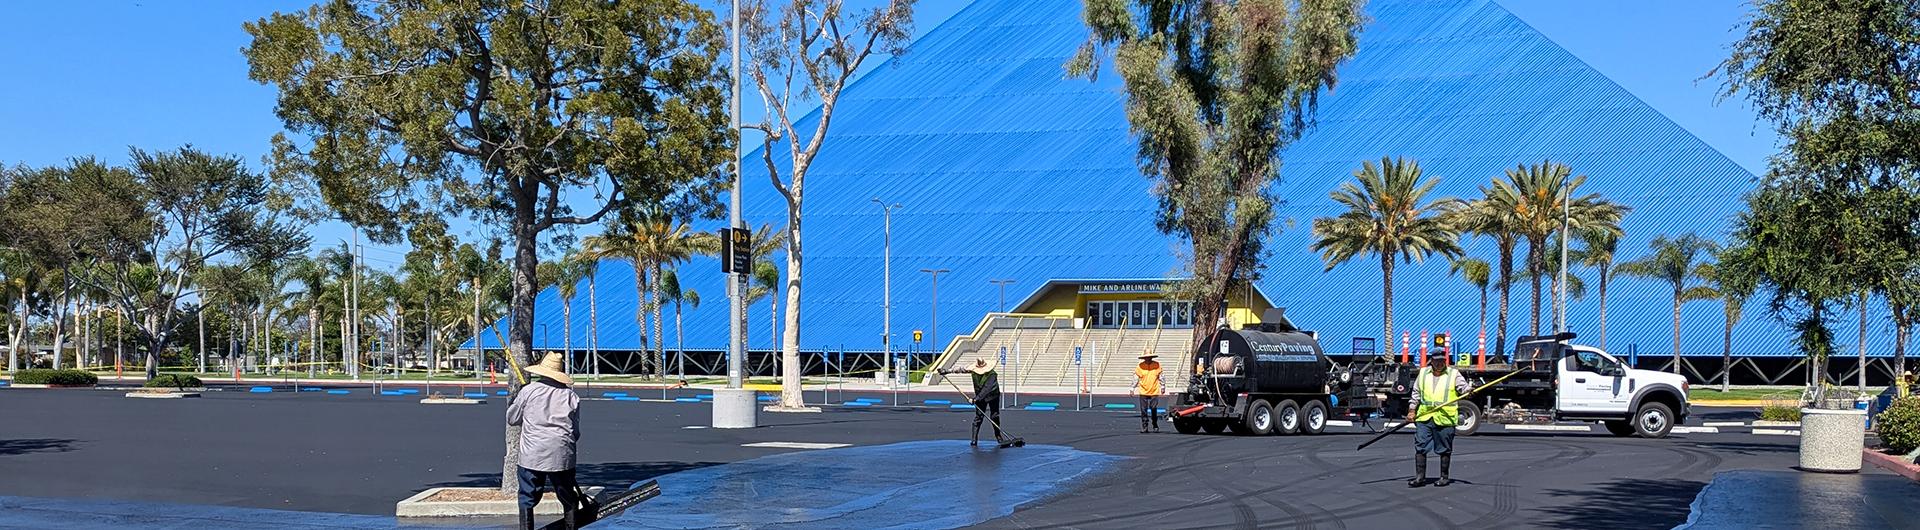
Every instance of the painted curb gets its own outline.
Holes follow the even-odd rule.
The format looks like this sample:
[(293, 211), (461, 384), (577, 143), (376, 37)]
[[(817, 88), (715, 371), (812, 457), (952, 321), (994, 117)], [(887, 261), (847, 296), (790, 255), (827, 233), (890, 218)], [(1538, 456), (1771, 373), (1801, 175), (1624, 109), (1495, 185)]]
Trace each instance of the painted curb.
[(202, 396), (197, 392), (141, 392), (138, 391), (125, 393), (124, 397), (128, 398), (147, 399), (167, 399), (198, 398)]
[(1750, 423), (1752, 427), (1800, 427), (1800, 422), (1773, 421), (1765, 420), (1756, 420)]
[(1864, 448), (1863, 453), (1863, 459), (1873, 465), (1915, 481), (1920, 481), (1920, 466), (1911, 461), (1907, 461), (1903, 456), (1886, 454), (1872, 448)]
[(462, 405), (474, 405), (487, 403), (484, 399), (456, 398), (434, 398), (430, 397), (419, 400), (420, 404), (439, 404)]

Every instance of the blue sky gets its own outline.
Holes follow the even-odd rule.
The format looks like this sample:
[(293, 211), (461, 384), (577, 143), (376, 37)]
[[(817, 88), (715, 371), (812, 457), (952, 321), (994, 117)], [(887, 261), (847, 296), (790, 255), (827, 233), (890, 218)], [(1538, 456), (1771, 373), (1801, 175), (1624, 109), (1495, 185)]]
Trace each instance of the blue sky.
[[(52, 165), (73, 157), (92, 155), (111, 162), (125, 162), (128, 146), (164, 150), (190, 143), (209, 152), (238, 154), (257, 168), (271, 136), (282, 128), (273, 111), (275, 90), (249, 81), (240, 49), (249, 42), (241, 24), (277, 11), (301, 9), (312, 1), (263, 0), (245, 1), (120, 0), (96, 2), (0, 2), (0, 20), (9, 21), (0, 41), (0, 164)], [(1621, 0), (1602, 2), (1571, 2), (1559, 0), (1497, 0), (1522, 19), (1749, 170), (1759, 172), (1775, 148), (1776, 137), (1741, 100), (1717, 101), (1718, 80), (1702, 78), (1723, 58), (1750, 6), (1743, 0)], [(958, 0), (923, 0), (918, 10), (918, 32), (923, 33), (965, 6)], [(387, 268), (397, 264), (401, 249), (379, 248), (367, 253), (370, 264)], [(349, 234), (337, 223), (316, 228), (316, 245), (331, 245)], [(761, 112), (750, 96), (744, 116), (751, 121)], [(850, 0), (856, 6), (873, 5), (875, 0)]]

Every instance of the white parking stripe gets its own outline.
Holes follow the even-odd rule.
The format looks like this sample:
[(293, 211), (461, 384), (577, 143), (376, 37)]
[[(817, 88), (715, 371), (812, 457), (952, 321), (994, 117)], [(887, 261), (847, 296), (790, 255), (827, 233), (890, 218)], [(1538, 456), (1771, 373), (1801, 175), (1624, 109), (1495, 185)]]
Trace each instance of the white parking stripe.
[(1683, 434), (1692, 433), (1717, 433), (1721, 431), (1716, 427), (1703, 427), (1677, 426), (1672, 428), (1670, 432)]
[(1798, 430), (1763, 429), (1753, 429), (1751, 434), (1762, 435), (1782, 435), (1797, 436), (1802, 433)]
[(1527, 431), (1562, 431), (1585, 432), (1592, 432), (1592, 426), (1574, 425), (1538, 425), (1517, 424), (1513, 425), (1502, 425), (1506, 430)]
[(756, 443), (741, 444), (745, 447), (768, 448), (803, 449), (829, 449), (849, 446), (851, 444), (837, 443), (817, 443), (795, 442), (760, 442)]
[(1709, 427), (1743, 427), (1747, 426), (1746, 422), (1734, 421), (1725, 421), (1721, 422), (1704, 422), (1703, 425)]
[(1354, 425), (1354, 422), (1346, 420), (1329, 420), (1325, 423), (1329, 426), (1350, 427)]

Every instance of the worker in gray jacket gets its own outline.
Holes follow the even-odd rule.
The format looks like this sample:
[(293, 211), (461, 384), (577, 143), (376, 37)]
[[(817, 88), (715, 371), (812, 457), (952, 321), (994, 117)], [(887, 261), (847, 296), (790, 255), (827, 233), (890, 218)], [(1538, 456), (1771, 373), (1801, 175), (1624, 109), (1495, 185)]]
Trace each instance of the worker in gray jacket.
[(582, 504), (575, 475), (577, 443), (580, 436), (578, 411), (579, 397), (571, 388), (572, 379), (565, 371), (562, 355), (549, 352), (540, 364), (526, 368), (526, 373), (539, 379), (521, 388), (507, 410), (507, 424), (521, 427), (518, 452), (519, 527), (524, 530), (534, 529), (533, 511), (545, 487), (554, 492), (563, 508), (565, 528), (576, 529), (577, 511)]

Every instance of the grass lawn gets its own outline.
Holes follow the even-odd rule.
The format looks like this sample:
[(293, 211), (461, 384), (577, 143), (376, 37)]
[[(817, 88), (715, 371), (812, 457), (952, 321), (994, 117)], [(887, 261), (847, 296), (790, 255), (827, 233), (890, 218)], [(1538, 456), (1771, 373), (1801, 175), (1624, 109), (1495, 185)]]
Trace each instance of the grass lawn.
[(1717, 386), (1695, 385), (1690, 390), (1688, 399), (1692, 401), (1703, 401), (1712, 400), (1716, 401), (1737, 400), (1781, 400), (1792, 401), (1798, 399), (1802, 390), (1798, 388), (1764, 387), (1734, 387), (1725, 392), (1719, 391)]

